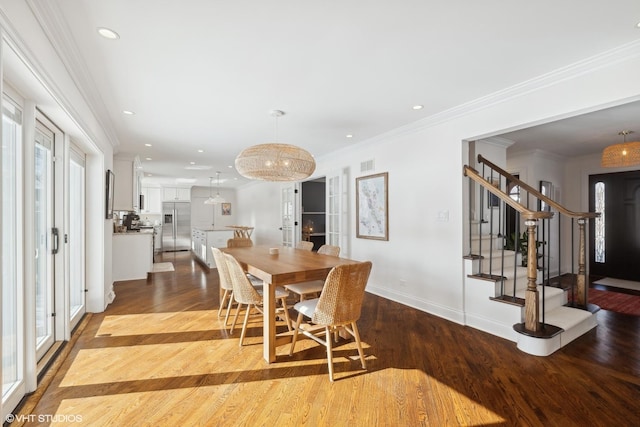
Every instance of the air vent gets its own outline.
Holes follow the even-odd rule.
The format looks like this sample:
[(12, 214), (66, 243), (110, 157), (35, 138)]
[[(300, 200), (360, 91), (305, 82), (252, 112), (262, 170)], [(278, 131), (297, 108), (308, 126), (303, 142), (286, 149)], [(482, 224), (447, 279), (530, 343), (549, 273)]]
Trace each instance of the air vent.
[(372, 159), (370, 160), (369, 160), (361, 162), (361, 167), (360, 172), (369, 172), (374, 170), (375, 166), (374, 160)]

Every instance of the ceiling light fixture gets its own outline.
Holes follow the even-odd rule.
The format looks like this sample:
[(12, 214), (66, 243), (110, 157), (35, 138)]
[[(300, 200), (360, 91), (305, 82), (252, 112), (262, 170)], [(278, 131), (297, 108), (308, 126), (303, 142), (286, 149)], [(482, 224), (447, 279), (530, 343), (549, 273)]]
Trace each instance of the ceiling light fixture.
[(110, 40), (116, 40), (120, 38), (119, 34), (112, 30), (108, 28), (104, 27), (97, 27), (97, 32), (103, 37)]
[(126, 115), (135, 115), (135, 112), (128, 110), (123, 110), (122, 113)]
[(640, 141), (632, 142), (626, 142), (626, 136), (634, 132), (633, 131), (623, 130), (617, 134), (623, 136), (623, 143), (615, 144), (609, 146), (604, 149), (602, 153), (601, 166), (604, 167), (624, 167), (640, 165)]
[(420, 110), (425, 107), (422, 105), (415, 105), (411, 108), (414, 110)]
[(236, 158), (235, 165), (238, 172), (245, 178), (268, 181), (298, 181), (309, 177), (315, 170), (315, 160), (309, 152), (299, 147), (288, 144), (278, 143), (278, 118), (284, 115), (284, 111), (274, 110), (269, 114), (275, 118), (275, 142), (256, 145), (245, 149)]
[(210, 194), (208, 199), (204, 201), (204, 204), (211, 205), (223, 203), (227, 202), (226, 201), (221, 195), (220, 197), (219, 188), (219, 178), (220, 172), (218, 171), (216, 172), (217, 180), (217, 192), (215, 197), (212, 197), (212, 177), (210, 177), (210, 185), (209, 183)]

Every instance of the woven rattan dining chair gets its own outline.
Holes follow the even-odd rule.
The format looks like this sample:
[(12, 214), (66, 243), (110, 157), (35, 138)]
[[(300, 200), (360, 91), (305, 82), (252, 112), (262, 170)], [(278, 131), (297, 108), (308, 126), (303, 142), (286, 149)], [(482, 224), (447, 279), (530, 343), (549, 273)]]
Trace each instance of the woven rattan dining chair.
[(220, 302), (218, 313), (218, 317), (220, 317), (223, 308), (226, 303), (226, 311), (224, 325), (227, 326), (230, 310), (233, 300), (233, 288), (229, 271), (224, 254), (217, 248), (211, 247), (212, 254), (215, 262), (219, 278), (220, 288), (224, 290), (224, 292)]
[[(331, 335), (341, 329), (345, 330), (355, 338), (362, 367), (366, 370), (366, 364), (356, 321), (360, 318), (361, 310), (365, 289), (372, 266), (371, 262), (339, 265), (332, 269), (326, 279), (323, 289), (319, 298), (301, 301), (293, 306), (298, 313), (290, 350), (292, 356), (299, 332), (325, 346), (327, 350), (328, 367), (330, 381), (334, 382), (333, 369), (332, 340)], [(311, 323), (303, 323), (303, 316), (311, 318)]]
[[(211, 247), (212, 254), (215, 262), (219, 278), (220, 288), (224, 290), (223, 295), (220, 300), (220, 304), (218, 312), (218, 316), (219, 318), (226, 303), (226, 311), (224, 323), (225, 327), (227, 326), (231, 307), (233, 303), (233, 288), (230, 275), (224, 254), (219, 248)], [(262, 281), (252, 276), (248, 277), (251, 283), (254, 288), (258, 289), (262, 289)]]
[[(262, 293), (263, 289), (257, 289), (251, 285), (251, 281), (247, 277), (241, 266), (235, 258), (229, 254), (224, 254), (225, 259), (227, 264), (233, 288), (233, 298), (239, 304), (229, 333), (233, 333), (242, 304), (246, 306), (245, 317), (241, 334), (239, 346), (243, 345), (245, 335), (251, 308), (256, 308), (262, 315), (263, 303), (263, 297)], [(286, 303), (286, 299), (289, 293), (277, 287), (275, 293), (276, 300), (280, 300), (283, 306), (280, 310), (284, 312), (283, 313), (288, 330), (292, 330), (291, 324)]]
[(253, 241), (249, 238), (233, 238), (227, 240), (227, 247), (231, 248), (238, 247), (249, 247), (253, 246)]
[(300, 249), (310, 251), (312, 250), (314, 245), (313, 242), (307, 241), (301, 241), (297, 243), (296, 249)]
[[(306, 299), (310, 296), (316, 297), (323, 290), (324, 281), (320, 280), (316, 280), (312, 281), (308, 281), (290, 284), (283, 286), (289, 291), (299, 296), (299, 300), (302, 301)], [(339, 256), (340, 250), (340, 246), (327, 245), (323, 245), (318, 249), (317, 253), (332, 256)]]

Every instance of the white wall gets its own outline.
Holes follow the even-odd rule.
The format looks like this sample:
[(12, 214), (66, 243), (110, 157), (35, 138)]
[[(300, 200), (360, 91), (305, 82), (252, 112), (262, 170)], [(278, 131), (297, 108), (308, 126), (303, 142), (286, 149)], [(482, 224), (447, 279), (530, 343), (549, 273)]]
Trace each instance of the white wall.
[(255, 244), (262, 245), (276, 245), (281, 244), (282, 240), (281, 223), (280, 199), (282, 184), (278, 183), (253, 182), (246, 185), (237, 191), (237, 222), (235, 225), (254, 227), (252, 238)]
[(61, 59), (58, 52), (43, 31), (27, 1), (0, 0), (0, 28), (8, 47), (2, 50), (2, 63), (5, 80), (28, 101), (32, 102), (83, 150), (87, 153), (86, 166), (87, 194), (87, 245), (87, 311), (102, 312), (112, 296), (111, 221), (105, 219), (105, 171), (113, 168), (113, 145), (117, 143), (93, 113)]
[[(463, 223), (466, 219), (463, 189), (468, 183), (463, 176), (461, 160), (466, 153), (463, 141), (477, 140), (517, 129), (640, 99), (640, 43), (635, 43), (598, 58), (594, 58), (482, 99), (318, 159), (317, 177), (333, 170), (349, 166), (352, 175), (351, 190), (352, 195), (361, 160), (375, 159), (376, 172), (389, 172), (389, 242), (351, 238), (351, 258), (373, 261), (373, 268), (368, 287), (369, 291), (464, 324), (463, 245)], [(256, 183), (238, 190), (238, 202), (247, 221), (260, 217), (271, 223), (256, 230), (256, 240), (271, 243), (278, 241), (270, 227), (278, 227), (278, 203), (272, 199), (279, 197), (272, 184)], [(438, 221), (439, 212), (448, 212), (448, 221)], [(353, 227), (355, 202), (352, 196), (352, 231)]]
[[(209, 228), (215, 225), (215, 228), (223, 228), (230, 225), (236, 225), (238, 212), (236, 200), (236, 193), (234, 189), (220, 188), (218, 193), (229, 203), (231, 203), (231, 215), (222, 215), (221, 204), (211, 205), (204, 204), (210, 195), (210, 191), (209, 187), (203, 187), (195, 186), (191, 188), (191, 226), (198, 228)], [(213, 195), (215, 195), (218, 190), (214, 188)]]

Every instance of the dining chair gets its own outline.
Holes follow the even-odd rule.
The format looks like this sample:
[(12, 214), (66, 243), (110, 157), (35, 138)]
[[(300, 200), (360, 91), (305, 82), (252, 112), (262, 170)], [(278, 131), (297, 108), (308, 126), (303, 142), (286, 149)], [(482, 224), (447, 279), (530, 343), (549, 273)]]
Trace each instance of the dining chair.
[[(252, 286), (243, 269), (236, 259), (231, 254), (224, 254), (228, 268), (233, 288), (233, 298), (239, 304), (229, 333), (233, 333), (239, 314), (242, 305), (246, 305), (245, 317), (241, 334), (239, 346), (243, 345), (250, 313), (252, 308), (256, 308), (259, 313), (263, 314), (263, 289), (257, 289)], [(292, 330), (291, 323), (286, 303), (286, 299), (289, 294), (284, 289), (275, 288), (276, 300), (280, 301), (283, 307), (279, 309), (283, 313), (288, 330)]]
[[(219, 278), (220, 288), (224, 290), (223, 295), (220, 300), (220, 304), (218, 312), (218, 316), (219, 318), (226, 303), (226, 311), (224, 323), (225, 327), (227, 326), (231, 307), (233, 302), (233, 288), (229, 271), (224, 254), (219, 248), (211, 247), (212, 254), (215, 262)], [(259, 289), (263, 286), (262, 281), (251, 276), (252, 277), (248, 277), (253, 287)]]
[[(283, 286), (289, 291), (298, 295), (300, 301), (304, 300), (311, 295), (316, 296), (323, 290), (324, 281), (320, 280), (312, 280), (314, 281), (309, 281), (290, 284)], [(340, 250), (340, 246), (328, 245), (323, 245), (318, 249), (317, 253), (332, 256), (339, 256)]]
[(232, 238), (227, 240), (227, 247), (231, 248), (236, 247), (249, 247), (253, 246), (253, 241), (249, 238)]
[(310, 251), (312, 250), (314, 245), (313, 242), (307, 241), (301, 241), (297, 243), (296, 249), (300, 249)]
[[(372, 266), (371, 261), (361, 263), (340, 265), (333, 268), (327, 277), (319, 298), (304, 300), (295, 304), (293, 308), (298, 312), (289, 354), (293, 355), (299, 332), (326, 347), (330, 382), (334, 382), (333, 369), (333, 355), (331, 334), (345, 329), (355, 339), (362, 367), (366, 370), (366, 363), (356, 322), (360, 318), (365, 289)], [(311, 322), (303, 322), (303, 317), (309, 317)]]

